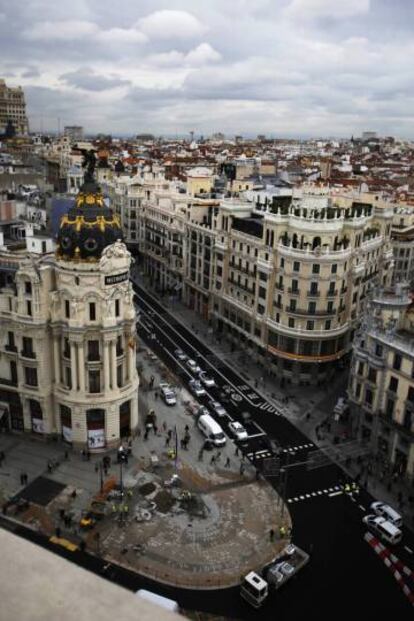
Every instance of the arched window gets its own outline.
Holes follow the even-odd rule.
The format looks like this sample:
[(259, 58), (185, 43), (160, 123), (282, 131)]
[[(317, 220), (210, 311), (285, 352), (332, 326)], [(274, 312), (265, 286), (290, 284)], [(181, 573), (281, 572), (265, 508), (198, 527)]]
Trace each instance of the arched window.
[(314, 249), (321, 245), (321, 238), (319, 237), (314, 237), (312, 245), (312, 249)]

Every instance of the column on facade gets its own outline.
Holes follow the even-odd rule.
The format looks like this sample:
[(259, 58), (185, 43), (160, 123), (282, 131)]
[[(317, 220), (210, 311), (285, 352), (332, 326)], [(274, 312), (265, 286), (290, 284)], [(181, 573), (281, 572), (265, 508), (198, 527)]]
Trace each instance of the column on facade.
[(84, 344), (85, 343), (81, 342), (77, 344), (78, 352), (78, 364), (79, 382), (78, 386), (80, 391), (83, 392), (85, 391), (85, 361), (84, 348)]
[(111, 378), (111, 382), (112, 390), (115, 390), (117, 387), (117, 371), (116, 348), (116, 342), (117, 341), (113, 340), (110, 343), (110, 360)]
[(54, 376), (56, 385), (61, 383), (61, 368), (60, 351), (60, 347), (59, 338), (56, 334), (53, 337), (53, 345), (54, 367)]
[(108, 341), (104, 341), (104, 390), (109, 392), (110, 388), (110, 365), (109, 348), (110, 344)]
[(77, 366), (76, 359), (76, 344), (74, 341), (70, 341), (70, 345), (71, 367), (71, 373), (72, 385), (72, 389), (77, 390), (78, 388)]
[(128, 339), (127, 344), (127, 381), (131, 381), (133, 375), (135, 351), (134, 337), (130, 336)]

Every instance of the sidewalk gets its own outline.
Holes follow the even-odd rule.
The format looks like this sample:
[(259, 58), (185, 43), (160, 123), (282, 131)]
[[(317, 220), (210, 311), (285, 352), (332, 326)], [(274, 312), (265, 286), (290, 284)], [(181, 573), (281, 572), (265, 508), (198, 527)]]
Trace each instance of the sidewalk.
[[(291, 386), (280, 387), (279, 381), (273, 377), (267, 377), (263, 367), (253, 362), (249, 362), (242, 351), (232, 351), (232, 346), (224, 337), (219, 343), (214, 335), (210, 333), (208, 324), (196, 313), (179, 301), (172, 301), (166, 296), (162, 299), (141, 275), (137, 273), (136, 282), (147, 288), (156, 298), (164, 303), (167, 311), (199, 338), (203, 339), (213, 352), (232, 367), (237, 367), (243, 379), (277, 407), (293, 424), (310, 438), (317, 446), (341, 446), (333, 442), (336, 436), (345, 441), (348, 430), (344, 427), (333, 422), (333, 409), (338, 397), (346, 393), (347, 382), (347, 370), (338, 375), (330, 385), (321, 387)], [(358, 460), (354, 459), (349, 464), (340, 464), (352, 479), (356, 478), (373, 496), (396, 507), (403, 514), (406, 524), (412, 528), (414, 524), (414, 491), (399, 481), (394, 481), (390, 475), (382, 474), (383, 468), (371, 457)], [(331, 422), (329, 432), (325, 425), (326, 421)]]

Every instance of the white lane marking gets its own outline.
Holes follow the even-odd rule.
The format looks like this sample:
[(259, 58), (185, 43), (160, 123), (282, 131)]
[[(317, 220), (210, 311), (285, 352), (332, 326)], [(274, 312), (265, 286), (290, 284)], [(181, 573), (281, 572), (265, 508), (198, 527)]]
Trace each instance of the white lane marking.
[(413, 550), (407, 546), (404, 546), (404, 549), (411, 554), (414, 554)]
[(330, 492), (329, 497), (333, 497), (339, 495), (340, 495), (344, 492), (340, 491), (336, 491), (336, 492), (331, 493)]
[(359, 507), (361, 511), (366, 511), (365, 507), (360, 504), (357, 506)]
[(260, 437), (263, 437), (264, 435), (268, 435), (264, 432), (260, 432), (260, 433), (249, 435), (247, 439), (252, 439)]

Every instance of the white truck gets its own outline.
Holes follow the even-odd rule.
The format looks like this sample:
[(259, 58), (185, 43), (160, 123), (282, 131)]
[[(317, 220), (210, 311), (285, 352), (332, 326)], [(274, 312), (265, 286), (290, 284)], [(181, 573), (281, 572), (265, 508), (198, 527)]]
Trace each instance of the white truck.
[(293, 544), (289, 544), (284, 548), (280, 554), (261, 570), (258, 573), (254, 572), (249, 572), (242, 581), (241, 588), (241, 597), (254, 607), (259, 608), (268, 596), (269, 592), (277, 590), (302, 569), (309, 560), (309, 555), (305, 552)]

